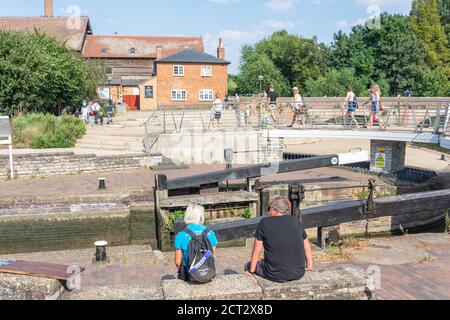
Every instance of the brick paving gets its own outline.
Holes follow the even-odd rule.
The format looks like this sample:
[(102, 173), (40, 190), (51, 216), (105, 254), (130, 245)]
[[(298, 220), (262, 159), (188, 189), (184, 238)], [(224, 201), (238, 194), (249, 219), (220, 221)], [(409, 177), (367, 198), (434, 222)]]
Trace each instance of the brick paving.
[[(132, 191), (150, 190), (154, 185), (154, 176), (155, 172), (147, 169), (138, 169), (126, 171), (106, 173), (102, 174), (85, 174), (66, 176), (56, 176), (44, 178), (23, 179), (8, 181), (0, 181), (0, 194), (5, 197), (18, 196), (80, 195), (89, 195), (106, 193), (118, 193), (122, 194)], [(368, 180), (371, 176), (337, 168), (321, 168), (319, 169), (309, 170), (264, 177), (262, 181), (299, 180), (305, 180), (305, 182), (320, 182), (322, 186), (327, 184), (327, 180), (331, 181), (330, 185), (337, 186), (350, 183), (355, 185), (366, 184)], [(186, 176), (225, 169), (225, 165), (191, 165), (188, 169), (165, 171), (159, 171), (155, 174), (164, 174), (171, 178)], [(98, 178), (105, 178), (107, 185), (107, 191), (98, 191)]]
[[(340, 267), (359, 266), (365, 269), (371, 266), (379, 266), (381, 273), (381, 288), (376, 290), (375, 300), (450, 300), (450, 237), (444, 234), (424, 235), (389, 238), (391, 248), (401, 247), (406, 249), (404, 254), (408, 255), (408, 250), (416, 250), (417, 246), (426, 243), (425, 252), (432, 257), (423, 261), (412, 261), (406, 264), (397, 264), (394, 256), (390, 265), (383, 265), (354, 258), (344, 261), (316, 262), (314, 267), (318, 270)], [(118, 288), (149, 287), (159, 283), (163, 279), (173, 279), (176, 274), (176, 269), (173, 264), (173, 253), (156, 253), (148, 247), (133, 246), (135, 247), (109, 248), (110, 263), (104, 264), (92, 264), (92, 258), (94, 249), (44, 253), (21, 254), (9, 256), (9, 258), (72, 264), (77, 263), (86, 267), (81, 283), (85, 290), (96, 287), (107, 287)], [(250, 257), (252, 242), (248, 241), (247, 247), (219, 249), (217, 263), (219, 275), (242, 273), (243, 266)], [(364, 246), (354, 251), (366, 250), (372, 259), (376, 261), (376, 253), (372, 254), (371, 247)], [(130, 289), (130, 300), (134, 292)], [(315, 252), (318, 256), (323, 254)]]

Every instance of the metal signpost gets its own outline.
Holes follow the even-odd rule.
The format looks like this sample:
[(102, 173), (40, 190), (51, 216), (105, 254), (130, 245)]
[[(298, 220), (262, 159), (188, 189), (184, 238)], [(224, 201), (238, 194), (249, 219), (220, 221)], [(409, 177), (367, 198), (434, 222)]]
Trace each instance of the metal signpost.
[(12, 153), (13, 155), (12, 142), (12, 134), (9, 117), (1, 116), (0, 117), (0, 145), (8, 145), (9, 147), (9, 153), (10, 173), (11, 179), (14, 179), (14, 173), (13, 158)]

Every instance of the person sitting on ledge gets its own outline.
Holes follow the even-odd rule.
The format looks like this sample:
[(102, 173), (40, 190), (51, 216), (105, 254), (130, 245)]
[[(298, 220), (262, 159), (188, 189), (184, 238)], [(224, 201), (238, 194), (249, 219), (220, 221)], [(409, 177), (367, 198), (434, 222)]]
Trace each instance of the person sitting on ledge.
[[(205, 218), (205, 210), (203, 206), (196, 204), (192, 204), (187, 209), (184, 217), (184, 221), (187, 226), (185, 230), (177, 235), (175, 241), (175, 263), (178, 270), (178, 279), (189, 282), (201, 282), (205, 283), (211, 280), (215, 275), (215, 258), (217, 249), (218, 241), (215, 233), (204, 226)], [(191, 263), (198, 263), (201, 258), (206, 258), (206, 263), (201, 267), (201, 271), (194, 275), (189, 273), (193, 272)], [(203, 251), (212, 251), (212, 256), (205, 257)], [(189, 252), (189, 248), (198, 250), (198, 252)], [(198, 278), (197, 275), (202, 273), (206, 273)]]
[[(311, 246), (303, 225), (297, 217), (292, 216), (292, 211), (291, 204), (288, 198), (282, 197), (275, 197), (271, 202), (269, 206), (269, 216), (261, 221), (257, 229), (255, 236), (256, 240), (254, 246), (251, 261), (245, 265), (245, 274), (250, 275), (256, 275), (272, 282), (283, 283), (302, 279), (307, 271), (313, 271), (313, 259)], [(264, 247), (264, 260), (260, 260), (260, 256), (262, 251)]]

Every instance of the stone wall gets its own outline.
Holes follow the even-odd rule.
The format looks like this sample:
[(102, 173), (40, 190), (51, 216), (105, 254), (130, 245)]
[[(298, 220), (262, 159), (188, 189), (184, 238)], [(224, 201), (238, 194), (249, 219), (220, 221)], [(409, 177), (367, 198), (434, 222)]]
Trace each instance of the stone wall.
[(280, 139), (265, 139), (261, 137), (261, 132), (256, 130), (235, 130), (203, 133), (194, 131), (184, 131), (181, 133), (161, 134), (153, 149), (156, 153), (160, 153), (176, 162), (181, 162), (187, 164), (225, 164), (224, 155), (224, 150), (230, 148), (234, 150), (233, 164), (242, 165), (247, 165), (258, 164), (262, 162), (276, 162), (281, 161), (283, 152)]
[(140, 245), (149, 244), (156, 248), (157, 243), (156, 226), (153, 202), (132, 202), (129, 197), (122, 198), (115, 195), (109, 196), (103, 196), (56, 198), (54, 200), (37, 198), (11, 199), (0, 199), (0, 254), (6, 254), (63, 250), (91, 248), (96, 240), (104, 240), (113, 246)]
[[(60, 153), (43, 153), (19, 155), (14, 155), (14, 164), (15, 178), (45, 177), (59, 175), (68, 175), (84, 173), (99, 173), (124, 170), (143, 168), (155, 166), (162, 160), (162, 156), (157, 155), (149, 156), (143, 154), (99, 156), (92, 154), (81, 155), (70, 152), (64, 152)], [(0, 180), (5, 180), (9, 178), (9, 161), (8, 156), (0, 156)]]

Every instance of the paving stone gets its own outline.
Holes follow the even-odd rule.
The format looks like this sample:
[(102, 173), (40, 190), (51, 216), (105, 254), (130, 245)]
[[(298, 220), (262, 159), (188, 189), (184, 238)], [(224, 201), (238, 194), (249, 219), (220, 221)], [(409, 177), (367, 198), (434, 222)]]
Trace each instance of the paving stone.
[(265, 280), (261, 278), (257, 277), (257, 281), (263, 290), (263, 298), (269, 300), (277, 299), (298, 300), (366, 300), (369, 298), (367, 294), (367, 279), (365, 271), (359, 268), (347, 268), (345, 269), (338, 269), (322, 271), (308, 272), (302, 280), (280, 284)]
[(162, 284), (163, 291), (165, 300), (260, 300), (262, 297), (262, 289), (258, 284), (255, 278), (244, 275), (229, 275), (225, 276), (219, 276), (210, 283), (201, 285), (191, 284), (178, 280), (164, 280)]
[(134, 300), (163, 300), (164, 296), (163, 295), (161, 285), (154, 284), (156, 285), (144, 286), (127, 286), (119, 287), (107, 286), (91, 287), (76, 291), (65, 293), (62, 300)]
[(61, 284), (58, 280), (45, 279), (19, 275), (8, 274), (0, 273), (0, 300), (57, 300), (64, 290)]

